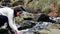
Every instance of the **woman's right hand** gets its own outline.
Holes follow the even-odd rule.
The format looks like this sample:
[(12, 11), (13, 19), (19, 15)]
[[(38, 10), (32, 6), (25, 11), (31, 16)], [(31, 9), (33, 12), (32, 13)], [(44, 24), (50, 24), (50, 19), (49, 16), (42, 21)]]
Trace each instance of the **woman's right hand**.
[(21, 31), (16, 31), (16, 34), (21, 34)]

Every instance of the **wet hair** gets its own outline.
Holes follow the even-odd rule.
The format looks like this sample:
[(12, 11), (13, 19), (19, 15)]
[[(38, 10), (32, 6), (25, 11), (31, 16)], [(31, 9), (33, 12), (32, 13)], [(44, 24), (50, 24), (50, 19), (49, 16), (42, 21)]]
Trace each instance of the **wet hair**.
[(24, 11), (26, 11), (23, 7), (19, 7)]
[(45, 14), (41, 14), (38, 19), (37, 22), (41, 21), (42, 22), (50, 22), (54, 23), (57, 22), (53, 20), (48, 17), (51, 17)]
[(16, 16), (17, 12), (21, 12), (21, 13), (26, 10), (22, 7), (15, 7), (14, 10), (14, 15), (16, 18), (17, 14)]

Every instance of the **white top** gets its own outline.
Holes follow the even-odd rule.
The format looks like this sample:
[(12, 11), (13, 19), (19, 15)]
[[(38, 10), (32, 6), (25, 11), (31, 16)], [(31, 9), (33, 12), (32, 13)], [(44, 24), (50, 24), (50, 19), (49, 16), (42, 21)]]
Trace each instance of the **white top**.
[(17, 30), (17, 28), (13, 20), (13, 15), (14, 17), (13, 13), (14, 13), (13, 9), (6, 7), (4, 8), (0, 8), (0, 14), (8, 17), (8, 18), (9, 25), (14, 31)]

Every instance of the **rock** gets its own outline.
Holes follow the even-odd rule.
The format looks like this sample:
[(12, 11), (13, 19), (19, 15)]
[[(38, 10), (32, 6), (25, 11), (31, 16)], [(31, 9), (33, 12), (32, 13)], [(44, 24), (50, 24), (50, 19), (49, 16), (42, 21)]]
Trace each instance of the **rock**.
[(42, 30), (38, 32), (41, 34), (60, 34), (60, 30), (56, 29), (50, 29), (50, 31), (46, 30)]
[(55, 22), (60, 22), (60, 17), (56, 17), (58, 18), (53, 18), (53, 20), (57, 21)]

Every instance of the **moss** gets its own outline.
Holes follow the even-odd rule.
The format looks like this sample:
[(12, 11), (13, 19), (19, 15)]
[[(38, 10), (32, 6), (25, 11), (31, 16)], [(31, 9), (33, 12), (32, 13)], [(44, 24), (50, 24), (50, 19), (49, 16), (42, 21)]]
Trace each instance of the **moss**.
[(44, 11), (42, 12), (47, 14), (51, 12), (51, 8), (50, 7), (46, 7), (42, 10)]

